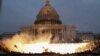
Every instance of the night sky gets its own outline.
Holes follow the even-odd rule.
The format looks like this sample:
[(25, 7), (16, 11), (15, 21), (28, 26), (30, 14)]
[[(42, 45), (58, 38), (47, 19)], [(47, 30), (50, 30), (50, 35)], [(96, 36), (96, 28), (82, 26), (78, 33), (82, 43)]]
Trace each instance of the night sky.
[[(57, 11), (59, 15), (61, 20), (62, 20), (63, 24), (68, 25), (75, 25), (77, 26), (77, 30), (86, 32), (90, 31), (88, 32), (100, 32), (100, 0), (52, 0), (51, 5), (52, 3), (52, 5)], [(44, 0), (2, 0), (2, 9), (0, 17), (0, 33), (7, 32), (15, 32), (19, 30), (20, 28), (21, 27), (25, 25), (32, 25), (34, 21), (36, 18), (36, 16), (41, 8), (42, 8), (45, 3), (44, 4)]]

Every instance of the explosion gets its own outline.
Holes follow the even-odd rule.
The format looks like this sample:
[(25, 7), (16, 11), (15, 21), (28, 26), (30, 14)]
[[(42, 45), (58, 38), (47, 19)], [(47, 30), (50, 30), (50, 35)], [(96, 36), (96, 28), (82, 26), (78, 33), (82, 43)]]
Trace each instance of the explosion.
[(5, 38), (2, 40), (1, 41), (2, 44), (0, 44), (2, 47), (10, 52), (14, 51), (12, 52), (28, 53), (26, 54), (30, 53), (34, 53), (33, 54), (37, 53), (52, 52), (56, 53), (65, 54), (70, 53), (68, 54), (83, 52), (90, 50), (88, 51), (92, 51), (95, 46), (92, 42), (88, 42), (84, 43), (86, 42), (82, 43), (51, 43), (50, 38), (51, 40), (52, 35), (50, 34), (41, 35), (36, 37), (31, 36), (27, 34), (25, 34), (21, 33), (23, 34), (18, 34), (14, 36), (11, 38)]

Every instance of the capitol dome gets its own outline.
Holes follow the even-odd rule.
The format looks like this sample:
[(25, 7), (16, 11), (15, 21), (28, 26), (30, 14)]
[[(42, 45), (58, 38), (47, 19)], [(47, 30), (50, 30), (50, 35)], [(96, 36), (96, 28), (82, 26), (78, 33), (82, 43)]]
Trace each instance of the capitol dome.
[(37, 18), (34, 24), (61, 24), (62, 23), (59, 18), (59, 16), (55, 9), (49, 4), (51, 3), (47, 1), (46, 3), (39, 12), (37, 16)]

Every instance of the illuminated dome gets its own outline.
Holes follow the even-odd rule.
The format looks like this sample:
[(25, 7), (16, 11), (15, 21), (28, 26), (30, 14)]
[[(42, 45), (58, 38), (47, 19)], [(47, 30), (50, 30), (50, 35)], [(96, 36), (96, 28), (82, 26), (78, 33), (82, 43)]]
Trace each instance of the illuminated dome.
[(59, 16), (55, 9), (51, 6), (49, 0), (46, 0), (46, 4), (45, 4), (43, 8), (42, 6), (42, 8), (38, 14), (37, 17), (37, 21), (36, 19), (35, 24), (61, 24), (61, 22), (59, 18)]

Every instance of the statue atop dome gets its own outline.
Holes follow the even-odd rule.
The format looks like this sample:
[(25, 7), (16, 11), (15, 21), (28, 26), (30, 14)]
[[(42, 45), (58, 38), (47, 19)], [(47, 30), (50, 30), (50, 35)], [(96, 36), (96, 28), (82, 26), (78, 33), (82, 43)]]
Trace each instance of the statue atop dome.
[(45, 0), (46, 5), (47, 4), (50, 4), (50, 0)]

